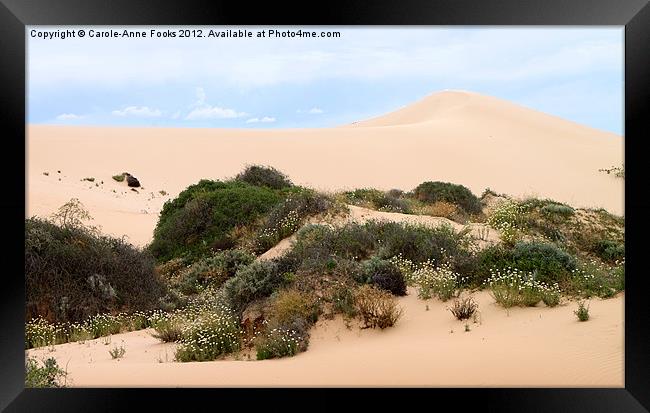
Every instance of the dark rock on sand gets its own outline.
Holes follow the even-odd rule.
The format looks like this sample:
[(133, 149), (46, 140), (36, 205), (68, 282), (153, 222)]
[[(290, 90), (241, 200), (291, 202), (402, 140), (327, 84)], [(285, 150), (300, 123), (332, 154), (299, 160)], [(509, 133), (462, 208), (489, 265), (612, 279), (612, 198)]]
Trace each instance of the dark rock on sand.
[(126, 177), (128, 186), (131, 187), (140, 187), (140, 183), (137, 178), (129, 174), (127, 174)]

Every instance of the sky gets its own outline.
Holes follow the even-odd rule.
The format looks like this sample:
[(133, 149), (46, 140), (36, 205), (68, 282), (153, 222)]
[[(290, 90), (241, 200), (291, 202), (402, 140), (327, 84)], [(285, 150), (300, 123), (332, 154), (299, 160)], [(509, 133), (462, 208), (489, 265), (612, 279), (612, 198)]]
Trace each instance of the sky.
[[(27, 51), (28, 123), (41, 124), (242, 128), (304, 128), (336, 126), (388, 113), (438, 91), (449, 89), (467, 90), (503, 99), (598, 129), (623, 135), (624, 45), (623, 27), (416, 27), (264, 27), (94, 26), (32, 26), (26, 28)], [(319, 36), (310, 38), (269, 36), (269, 30), (281, 32), (302, 30), (319, 33), (340, 32), (338, 37)], [(95, 33), (113, 30), (121, 34), (125, 30), (147, 34), (144, 38), (95, 37)], [(209, 32), (218, 33), (228, 29), (251, 31), (253, 38), (208, 36)], [(75, 36), (46, 38), (46, 33), (61, 34), (67, 30), (74, 31)]]

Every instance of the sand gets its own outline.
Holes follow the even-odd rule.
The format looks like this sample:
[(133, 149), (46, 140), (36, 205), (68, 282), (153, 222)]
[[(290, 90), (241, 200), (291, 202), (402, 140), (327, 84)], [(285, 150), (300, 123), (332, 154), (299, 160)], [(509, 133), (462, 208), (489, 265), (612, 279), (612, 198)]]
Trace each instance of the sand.
[[(409, 290), (409, 295), (398, 299), (405, 313), (395, 327), (384, 330), (359, 329), (353, 322), (348, 330), (343, 319), (322, 320), (313, 328), (308, 351), (291, 358), (261, 361), (235, 360), (184, 363), (174, 362), (174, 344), (161, 344), (146, 330), (112, 336), (108, 345), (101, 339), (31, 350), (27, 353), (39, 358), (55, 357), (60, 365), (68, 367), (68, 384), (74, 387), (129, 387), (302, 386), (431, 386), (456, 387), (624, 387), (624, 364), (623, 294), (608, 300), (592, 299), (590, 303), (591, 320), (580, 323), (573, 314), (576, 304), (571, 301), (555, 308), (515, 308), (507, 311), (497, 306), (487, 292), (474, 293), (480, 312), (479, 322), (468, 321), (470, 332), (465, 332), (465, 322), (456, 321), (447, 309), (450, 303), (432, 299), (424, 301), (417, 298), (413, 290)], [(125, 356), (117, 361), (110, 358), (109, 349), (122, 345), (126, 350)]]
[[(380, 117), (334, 128), (281, 130), (103, 127), (27, 125), (26, 216), (48, 216), (71, 198), (79, 198), (104, 233), (125, 237), (140, 247), (150, 242), (162, 204), (201, 178), (220, 179), (234, 176), (248, 164), (259, 163), (273, 166), (287, 173), (296, 184), (332, 191), (364, 187), (411, 189), (425, 180), (441, 180), (465, 185), (478, 195), (486, 188), (518, 197), (548, 197), (579, 207), (602, 207), (616, 214), (623, 214), (624, 182), (597, 169), (623, 165), (623, 138), (534, 111), (498, 99), (462, 91), (446, 91), (432, 95), (401, 110)], [(480, 306), (480, 322), (469, 324), (470, 332), (445, 309), (450, 303), (419, 300), (411, 289), (409, 296), (398, 299), (405, 315), (394, 328), (381, 331), (347, 328), (343, 319), (320, 320), (313, 330), (309, 351), (292, 358), (262, 361), (227, 360), (201, 363), (174, 363), (174, 344), (160, 344), (147, 330), (115, 335), (106, 346), (103, 339), (27, 351), (40, 358), (54, 356), (69, 372), (69, 384), (82, 387), (105, 386), (480, 386), (623, 387), (624, 294), (609, 300), (591, 300), (592, 320), (580, 324), (573, 314), (575, 302), (555, 308), (518, 308), (507, 311), (496, 306), (487, 292), (475, 293)], [(378, 212), (354, 206), (345, 221), (363, 222), (374, 219), (434, 225), (446, 223), (460, 229), (460, 225), (442, 218)], [(110, 177), (128, 171), (143, 183), (137, 193)], [(280, 255), (292, 244), (290, 236), (261, 259)], [(126, 348), (126, 357), (113, 361), (107, 351), (117, 345)], [(487, 243), (499, 236), (491, 229)], [(82, 181), (87, 177), (95, 177), (95, 182)]]
[[(441, 180), (465, 185), (478, 195), (486, 188), (516, 196), (548, 197), (579, 207), (602, 207), (616, 214), (623, 214), (624, 181), (597, 170), (623, 164), (623, 138), (490, 97), (463, 91), (447, 91), (434, 94), (399, 111), (374, 119), (340, 127), (313, 129), (227, 129), (63, 126), (29, 125), (27, 129), (27, 215), (48, 215), (74, 196), (87, 207), (104, 232), (118, 236), (127, 235), (131, 242), (141, 246), (149, 242), (162, 204), (201, 178), (221, 179), (234, 176), (247, 164), (258, 163), (272, 165), (288, 174), (295, 183), (329, 191), (369, 186), (384, 189), (398, 188), (409, 190), (425, 180)], [(125, 170), (139, 178), (145, 189), (136, 194), (110, 177)], [(80, 179), (93, 176), (100, 187)]]

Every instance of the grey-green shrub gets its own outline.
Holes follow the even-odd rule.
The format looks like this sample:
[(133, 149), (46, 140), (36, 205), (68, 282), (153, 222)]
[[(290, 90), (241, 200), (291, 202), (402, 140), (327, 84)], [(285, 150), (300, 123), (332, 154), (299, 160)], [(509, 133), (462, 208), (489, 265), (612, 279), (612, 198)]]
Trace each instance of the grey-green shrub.
[(276, 263), (268, 261), (256, 261), (246, 266), (240, 268), (236, 273), (234, 277), (229, 279), (223, 286), (226, 300), (231, 308), (240, 313), (245, 309), (247, 305), (257, 299), (270, 296), (274, 292), (288, 284), (286, 279), (283, 274), (279, 271)]

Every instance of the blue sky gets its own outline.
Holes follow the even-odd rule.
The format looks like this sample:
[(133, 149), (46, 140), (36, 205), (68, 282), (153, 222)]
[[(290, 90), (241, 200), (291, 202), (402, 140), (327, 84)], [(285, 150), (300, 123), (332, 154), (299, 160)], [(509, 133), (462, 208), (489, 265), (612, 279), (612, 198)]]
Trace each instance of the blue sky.
[[(41, 124), (264, 128), (331, 127), (383, 114), (443, 89), (463, 89), (494, 96), (596, 128), (623, 134), (623, 27), (564, 28), (560, 27), (456, 27), (284, 27), (275, 29), (340, 31), (341, 38), (91, 38), (41, 39), (30, 35), (32, 28), (39, 32), (71, 29), (123, 31), (125, 27), (27, 27), (28, 61), (28, 122)], [(257, 33), (270, 27), (254, 26), (241, 28)], [(153, 27), (132, 26), (126, 29), (149, 32)], [(203, 32), (225, 29), (218, 27), (203, 27)]]

